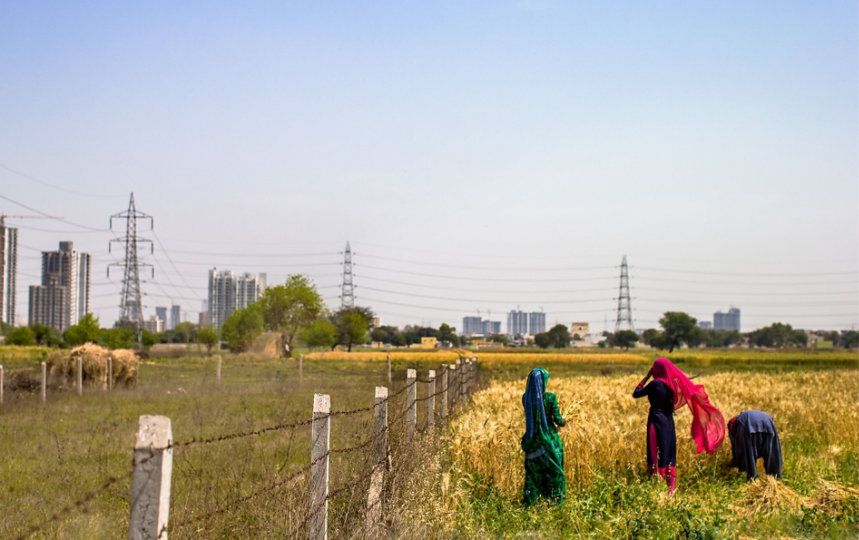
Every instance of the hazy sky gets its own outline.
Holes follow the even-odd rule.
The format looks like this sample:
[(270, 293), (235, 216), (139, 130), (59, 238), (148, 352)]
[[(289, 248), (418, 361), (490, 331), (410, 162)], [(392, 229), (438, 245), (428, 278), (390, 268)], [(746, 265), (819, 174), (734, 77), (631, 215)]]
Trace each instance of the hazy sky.
[(343, 247), (352, 242), (357, 304), (371, 306), (387, 325), (461, 323), (465, 314), (505, 321), (509, 309), (545, 310), (548, 322), (589, 321), (595, 330), (614, 326), (620, 260), (629, 256), (634, 321), (639, 329), (656, 326), (661, 312), (681, 309), (703, 320), (733, 305), (742, 309), (744, 331), (780, 321), (804, 328), (851, 328), (859, 323), (859, 92), (856, 2), (519, 2), (146, 2), (0, 2), (0, 213), (61, 215), (65, 221), (8, 219), (19, 231), (18, 318), (26, 322), (28, 286), (39, 283), (40, 253), (67, 239), (94, 256), (92, 304), (103, 325), (112, 324), (118, 312), (121, 272), (105, 269), (123, 250), (108, 253), (110, 215), (125, 210), (132, 190), (139, 210), (154, 216), (154, 255), (140, 253), (155, 268), (155, 278), (143, 271), (146, 317), (159, 305), (179, 304), (195, 322), (211, 266), (240, 272), (267, 272), (271, 284), (299, 271), (312, 276), (332, 309), (337, 307)]

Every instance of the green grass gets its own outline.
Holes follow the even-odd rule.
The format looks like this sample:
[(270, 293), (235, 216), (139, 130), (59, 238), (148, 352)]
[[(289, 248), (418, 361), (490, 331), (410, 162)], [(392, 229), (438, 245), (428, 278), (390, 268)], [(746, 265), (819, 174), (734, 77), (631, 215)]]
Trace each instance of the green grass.
[[(175, 441), (213, 437), (303, 420), (311, 417), (313, 393), (330, 393), (333, 410), (349, 410), (373, 405), (375, 385), (386, 385), (385, 366), (356, 364), (348, 361), (304, 362), (303, 381), (299, 386), (297, 361), (228, 357), (223, 360), (221, 387), (216, 386), (215, 359), (202, 357), (142, 360), (137, 387), (106, 392), (88, 388), (81, 398), (72, 392), (49, 392), (46, 404), (41, 403), (37, 393), (8, 394), (0, 413), (0, 482), (0, 506), (17, 509), (0, 515), (0, 537), (15, 537), (101, 486), (110, 477), (121, 478), (85, 505), (64, 513), (39, 534), (54, 537), (117, 538), (127, 533), (132, 449), (139, 416), (147, 413), (170, 417)], [(218, 538), (284, 535), (301, 522), (307, 510), (307, 481), (305, 477), (237, 506), (230, 503), (272, 483), (309, 462), (310, 426), (305, 426), (235, 440), (182, 447), (175, 449), (171, 501), (171, 525), (210, 512), (225, 510), (192, 526), (170, 531), (171, 537), (213, 536)], [(372, 411), (351, 415), (331, 418), (331, 448), (354, 446), (372, 435)], [(333, 535), (346, 534), (360, 522), (354, 510), (365, 486), (359, 485), (332, 500), (329, 521)], [(368, 452), (331, 456), (331, 490), (349, 483), (366, 470)], [(391, 417), (403, 407), (405, 394), (389, 403)], [(393, 388), (404, 385), (404, 374), (397, 365)], [(394, 431), (391, 444), (399, 444)]]

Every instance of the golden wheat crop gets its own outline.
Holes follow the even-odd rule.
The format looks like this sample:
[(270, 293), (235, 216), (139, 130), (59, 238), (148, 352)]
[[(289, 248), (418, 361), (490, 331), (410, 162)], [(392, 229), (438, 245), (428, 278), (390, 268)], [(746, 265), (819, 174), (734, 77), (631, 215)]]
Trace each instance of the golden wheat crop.
[[(794, 475), (817, 475), (812, 481), (822, 482), (820, 477), (836, 471), (836, 456), (842, 448), (859, 449), (859, 414), (856, 371), (847, 370), (820, 372), (799, 372), (783, 374), (750, 374), (722, 373), (695, 380), (704, 384), (713, 402), (727, 418), (745, 409), (758, 409), (771, 413), (779, 430), (786, 460), (796, 461)], [(564, 443), (568, 489), (588, 489), (598, 474), (630, 467), (643, 471), (645, 455), (645, 430), (648, 407), (647, 399), (634, 400), (631, 394), (640, 376), (583, 376), (563, 379), (550, 379), (548, 390), (556, 393), (568, 426), (559, 430)], [(451, 426), (451, 450), (456, 468), (472, 474), (511, 497), (521, 492), (523, 480), (523, 458), (519, 445), (524, 426), (521, 398), (525, 380), (518, 382), (494, 382), (474, 396), (473, 403)], [(691, 417), (687, 408), (675, 412), (678, 442), (678, 474), (682, 486), (683, 468), (708, 467), (716, 474), (720, 465), (730, 459), (730, 445), (727, 439), (716, 456), (695, 453), (695, 445), (689, 434)], [(787, 455), (810, 438), (815, 447), (829, 449), (824, 453)]]

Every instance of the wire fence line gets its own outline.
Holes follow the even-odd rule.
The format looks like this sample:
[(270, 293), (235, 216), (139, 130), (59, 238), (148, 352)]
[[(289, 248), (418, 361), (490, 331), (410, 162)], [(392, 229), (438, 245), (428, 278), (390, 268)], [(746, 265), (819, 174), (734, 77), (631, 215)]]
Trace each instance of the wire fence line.
[[(57, 511), (43, 521), (30, 526), (18, 538), (26, 538), (36, 534), (57, 523), (77, 510), (83, 510), (90, 501), (119, 482), (133, 476), (138, 469), (152, 460), (176, 449), (260, 436), (269, 433), (294, 429), (311, 425), (316, 421), (327, 420), (333, 417), (350, 416), (375, 410), (382, 404), (389, 404), (420, 382), (426, 384), (437, 379), (419, 379), (415, 376), (395, 392), (367, 407), (329, 412), (324, 414), (315, 414), (310, 418), (290, 423), (283, 423), (252, 430), (231, 433), (205, 438), (193, 437), (183, 441), (170, 441), (162, 448), (150, 449), (148, 457), (133, 460), (131, 468), (126, 475), (110, 476), (98, 487)], [(441, 396), (453, 404), (462, 400), (464, 394), (458, 395), (457, 389), (465, 383), (471, 384), (476, 377), (476, 364), (464, 378), (461, 371), (448, 371), (455, 374), (447, 378), (447, 384), (427, 396), (407, 400), (401, 411), (388, 420), (384, 428), (361, 442), (351, 446), (327, 449), (323, 454), (314, 457), (306, 464), (291, 472), (283, 478), (279, 478), (247, 494), (220, 505), (216, 509), (166, 525), (159, 529), (157, 537), (161, 538), (167, 532), (180, 530), (211, 519), (255, 498), (297, 481), (308, 473), (316, 465), (326, 460), (332, 455), (354, 453), (371, 447), (381, 436), (391, 433), (393, 428), (408, 416), (417, 403)], [(349, 490), (353, 490), (369, 479), (380, 464), (378, 460), (368, 459), (362, 474), (348, 483), (329, 492), (322, 501), (309, 507), (303, 518), (293, 532), (300, 532), (324, 503)], [(418, 432), (427, 433), (428, 421)], [(390, 455), (382, 462), (390, 468)], [(442, 370), (448, 367), (443, 365)]]

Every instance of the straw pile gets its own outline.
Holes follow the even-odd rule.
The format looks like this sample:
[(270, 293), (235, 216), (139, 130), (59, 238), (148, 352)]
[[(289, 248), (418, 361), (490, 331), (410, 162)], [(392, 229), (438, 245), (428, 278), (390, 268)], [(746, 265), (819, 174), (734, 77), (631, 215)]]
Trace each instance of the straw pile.
[(749, 483), (743, 487), (743, 496), (737, 509), (741, 515), (748, 516), (759, 514), (767, 514), (777, 510), (798, 510), (806, 502), (803, 497), (791, 488), (773, 477), (764, 475), (758, 479)]
[(138, 361), (134, 352), (130, 350), (117, 349), (112, 351), (92, 343), (88, 343), (67, 351), (58, 350), (50, 353), (46, 360), (51, 379), (67, 382), (73, 381), (76, 376), (76, 357), (82, 358), (83, 380), (85, 384), (95, 385), (103, 388), (107, 388), (107, 357), (113, 357), (113, 385), (120, 385), (130, 386), (136, 383), (138, 371)]

